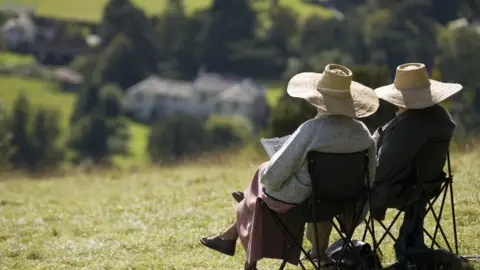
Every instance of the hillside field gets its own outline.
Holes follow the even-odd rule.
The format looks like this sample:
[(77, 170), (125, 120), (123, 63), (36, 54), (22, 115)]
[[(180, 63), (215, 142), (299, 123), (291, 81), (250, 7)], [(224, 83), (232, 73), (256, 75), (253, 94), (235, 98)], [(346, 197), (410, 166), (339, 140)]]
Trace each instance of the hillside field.
[[(199, 237), (219, 233), (234, 220), (234, 202), (230, 195), (233, 190), (244, 190), (261, 159), (244, 158), (240, 159), (219, 157), (202, 163), (184, 165), (177, 168), (152, 168), (134, 172), (121, 171), (101, 172), (94, 174), (77, 174), (40, 180), (30, 180), (21, 176), (3, 177), (0, 186), (0, 269), (190, 269), (242, 269), (245, 253), (239, 243), (235, 257), (228, 257), (203, 247), (199, 241)], [(480, 187), (480, 150), (468, 153), (454, 153), (453, 158), (457, 220), (461, 254), (471, 254), (480, 253), (479, 191)], [(259, 269), (276, 269), (281, 262), (273, 260), (264, 260), (259, 265)], [(387, 262), (392, 262), (391, 242), (386, 242), (383, 246)], [(444, 212), (446, 233), (451, 237), (450, 212)], [(432, 222), (427, 222), (427, 228), (432, 228)], [(359, 239), (360, 227), (355, 238)], [(309, 244), (305, 240), (304, 245), (308, 248)], [(286, 269), (298, 269), (290, 266)]]
[[(35, 7), (39, 15), (56, 17), (61, 18), (73, 18), (94, 21), (99, 21), (102, 15), (102, 9), (108, 1), (104, 0), (64, 1), (66, 0), (17, 0), (16, 3), (22, 3)], [(316, 14), (320, 16), (329, 16), (331, 12), (329, 10), (322, 7), (304, 3), (302, 0), (280, 0), (280, 3), (287, 5), (294, 9), (301, 17), (305, 17), (309, 15)], [(165, 7), (167, 0), (133, 0), (133, 2), (143, 9), (149, 14), (160, 14)], [(200, 8), (205, 8), (211, 4), (212, 0), (184, 0), (184, 5), (188, 13), (192, 13)], [(265, 10), (268, 6), (269, 0), (258, 0), (255, 6), (259, 10)]]

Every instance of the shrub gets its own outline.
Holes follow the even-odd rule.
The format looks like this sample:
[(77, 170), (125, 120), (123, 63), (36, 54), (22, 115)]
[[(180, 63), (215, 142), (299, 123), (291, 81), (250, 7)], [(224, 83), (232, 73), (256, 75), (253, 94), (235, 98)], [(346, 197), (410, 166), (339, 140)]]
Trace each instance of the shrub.
[(270, 136), (279, 137), (287, 135), (293, 133), (298, 127), (300, 125), (307, 120), (313, 118), (315, 115), (317, 110), (311, 105), (306, 101), (302, 99), (293, 98), (289, 96), (285, 95), (279, 101), (276, 107), (274, 108), (269, 121), (269, 132)]
[(205, 149), (209, 141), (209, 137), (202, 121), (197, 117), (185, 115), (166, 117), (165, 119), (158, 123), (153, 125), (148, 139), (147, 150), (151, 160), (154, 162), (163, 161), (173, 161), (178, 160), (188, 155), (194, 155), (199, 153)]
[(249, 120), (239, 116), (231, 117), (227, 117), (214, 115), (210, 117), (206, 123), (206, 129), (209, 134), (210, 142), (213, 147), (223, 148), (224, 147), (228, 147), (240, 144), (253, 134), (253, 129), (252, 125)]
[(91, 160), (98, 165), (110, 165), (110, 157), (114, 155), (126, 154), (128, 150), (129, 136), (128, 128), (121, 120), (108, 118), (99, 113), (94, 113), (90, 115), (85, 116), (73, 125), (71, 135), (69, 139), (68, 146), (74, 150), (77, 154), (76, 161)]
[(12, 166), (18, 169), (25, 169), (34, 172), (43, 171), (57, 167), (63, 160), (64, 156), (64, 152), (58, 144), (61, 130), (60, 125), (60, 115), (58, 111), (53, 109), (40, 108), (37, 112), (32, 109), (29, 101), (24, 94), (21, 94), (15, 102), (13, 109), (9, 127), (12, 135), (11, 145), (15, 148), (10, 159)]

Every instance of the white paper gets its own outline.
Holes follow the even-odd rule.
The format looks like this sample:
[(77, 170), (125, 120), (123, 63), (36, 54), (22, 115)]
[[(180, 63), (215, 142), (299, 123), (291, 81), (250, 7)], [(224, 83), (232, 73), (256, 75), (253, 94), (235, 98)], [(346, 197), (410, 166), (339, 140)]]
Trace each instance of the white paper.
[(261, 142), (270, 159), (277, 151), (279, 151), (285, 142), (289, 139), (291, 135), (289, 135), (279, 138), (278, 137), (266, 139), (264, 138), (260, 139)]

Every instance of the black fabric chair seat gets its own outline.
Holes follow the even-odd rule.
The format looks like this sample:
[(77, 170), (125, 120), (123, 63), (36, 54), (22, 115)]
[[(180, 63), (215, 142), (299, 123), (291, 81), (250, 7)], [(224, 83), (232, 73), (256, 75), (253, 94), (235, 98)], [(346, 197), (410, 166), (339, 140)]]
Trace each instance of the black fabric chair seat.
[[(368, 152), (365, 150), (360, 152), (343, 154), (331, 153), (309, 152), (307, 156), (309, 174), (311, 178), (312, 190), (311, 197), (306, 200), (301, 204), (287, 212), (288, 217), (295, 215), (305, 223), (315, 223), (327, 221), (331, 222), (334, 228), (342, 238), (345, 244), (344, 249), (348, 249), (347, 245), (353, 247), (351, 239), (354, 227), (350, 229), (348, 225), (339, 216), (348, 212), (352, 219), (349, 224), (359, 224), (360, 214), (367, 202), (369, 189), (368, 184), (369, 179), (368, 174)], [(290, 232), (283, 222), (281, 217), (285, 215), (277, 213), (270, 209), (270, 212), (284, 232), (291, 240), (291, 252), (295, 247), (300, 249), (316, 269), (320, 267), (315, 263), (311, 257), (295, 239), (294, 233)], [(284, 260), (280, 268), (281, 270), (285, 267), (287, 260)], [(317, 227), (314, 226), (315, 234), (317, 234)], [(338, 227), (334, 220), (340, 225)], [(300, 266), (305, 269), (302, 263)], [(290, 258), (287, 254), (286, 258)], [(337, 263), (341, 263), (341, 259)]]
[[(385, 208), (393, 208), (399, 210), (387, 227), (381, 220), (377, 222), (385, 231), (379, 239), (373, 250), (377, 250), (386, 236), (390, 236), (395, 242), (398, 239), (391, 234), (391, 229), (399, 217), (401, 213), (407, 210), (410, 206), (416, 202), (421, 201), (427, 202), (427, 216), (430, 212), (434, 218), (436, 223), (433, 234), (429, 233), (424, 227), (424, 233), (432, 240), (431, 247), (442, 248), (436, 239), (439, 232), (441, 234), (450, 251), (458, 254), (458, 247), (453, 190), (453, 177), (451, 173), (451, 168), (449, 150), (449, 140), (443, 141), (430, 141), (425, 144), (415, 158), (413, 169), (414, 169), (411, 181), (404, 183), (396, 183), (390, 186), (384, 186), (380, 188), (395, 195), (393, 196), (388, 195), (389, 201), (383, 203)], [(454, 239), (455, 249), (452, 248), (441, 225), (441, 220), (447, 195), (450, 195), (450, 201), (452, 208), (453, 233)], [(369, 227), (373, 222), (372, 214), (366, 221), (367, 225), (365, 229), (375, 231), (374, 226)], [(440, 209), (436, 211), (433, 206), (440, 197), (441, 199)], [(442, 170), (447, 163), (447, 174)], [(374, 206), (376, 204), (374, 195), (372, 199)], [(375, 194), (377, 188), (375, 184), (373, 194)]]

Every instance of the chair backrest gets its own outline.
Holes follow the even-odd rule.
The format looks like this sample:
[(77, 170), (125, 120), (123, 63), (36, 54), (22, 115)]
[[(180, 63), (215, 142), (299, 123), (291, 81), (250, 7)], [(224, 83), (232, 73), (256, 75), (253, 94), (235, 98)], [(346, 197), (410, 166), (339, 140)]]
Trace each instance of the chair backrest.
[(365, 190), (365, 186), (368, 185), (368, 150), (358, 152), (341, 154), (337, 153), (309, 152), (307, 156), (309, 173), (311, 178), (313, 195), (318, 199), (332, 201), (342, 201), (350, 199), (354, 199), (359, 196), (362, 190)]
[(437, 179), (442, 173), (448, 156), (450, 140), (436, 141), (431, 140), (424, 144), (421, 149), (417, 155), (415, 160), (415, 164), (416, 182), (421, 183), (428, 182)]

